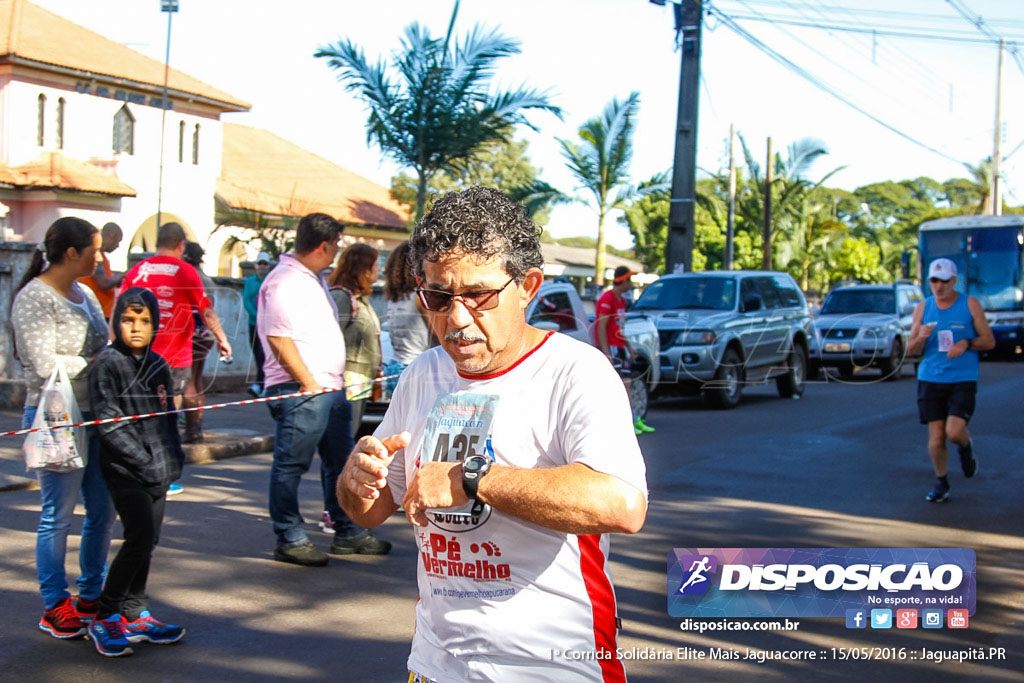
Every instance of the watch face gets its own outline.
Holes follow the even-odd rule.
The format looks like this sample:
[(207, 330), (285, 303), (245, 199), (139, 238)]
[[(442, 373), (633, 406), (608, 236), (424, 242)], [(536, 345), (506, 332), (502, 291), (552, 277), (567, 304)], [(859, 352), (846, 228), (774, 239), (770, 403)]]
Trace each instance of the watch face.
[(463, 462), (463, 469), (466, 474), (475, 474), (479, 472), (483, 469), (485, 462), (482, 458), (475, 457), (467, 459)]

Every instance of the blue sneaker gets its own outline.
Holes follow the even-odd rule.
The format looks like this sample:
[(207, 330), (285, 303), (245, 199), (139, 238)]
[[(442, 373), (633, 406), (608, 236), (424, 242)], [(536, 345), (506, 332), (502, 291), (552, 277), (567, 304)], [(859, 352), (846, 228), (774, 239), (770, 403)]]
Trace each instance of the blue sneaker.
[(148, 610), (141, 612), (138, 618), (132, 621), (123, 620), (122, 625), (127, 641), (134, 643), (142, 641), (159, 644), (170, 644), (178, 641), (185, 635), (185, 629), (181, 626), (166, 624), (154, 618)]
[(166, 495), (171, 496), (179, 494), (183, 491), (183, 487), (180, 483), (176, 482), (172, 482), (169, 486)]
[(94, 619), (87, 628), (88, 635), (94, 642), (97, 650), (101, 655), (112, 657), (130, 655), (134, 652), (122, 629), (123, 621), (121, 615), (114, 614), (104, 620)]

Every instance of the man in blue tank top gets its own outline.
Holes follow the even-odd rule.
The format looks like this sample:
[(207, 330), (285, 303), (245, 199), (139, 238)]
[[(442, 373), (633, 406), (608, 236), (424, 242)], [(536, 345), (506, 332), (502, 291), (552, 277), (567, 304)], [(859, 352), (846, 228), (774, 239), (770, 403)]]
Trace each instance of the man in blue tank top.
[(924, 500), (937, 503), (948, 501), (950, 488), (947, 477), (947, 439), (957, 445), (963, 473), (968, 479), (976, 473), (978, 466), (967, 424), (974, 410), (979, 372), (979, 351), (994, 349), (995, 341), (981, 305), (975, 297), (959, 293), (955, 288), (958, 272), (956, 264), (950, 259), (938, 258), (929, 265), (929, 283), (933, 296), (918, 304), (914, 313), (911, 333), (908, 343), (908, 352), (915, 353), (924, 345), (923, 357), (918, 367), (918, 405), (920, 422), (928, 425), (929, 434), (928, 447), (937, 481)]

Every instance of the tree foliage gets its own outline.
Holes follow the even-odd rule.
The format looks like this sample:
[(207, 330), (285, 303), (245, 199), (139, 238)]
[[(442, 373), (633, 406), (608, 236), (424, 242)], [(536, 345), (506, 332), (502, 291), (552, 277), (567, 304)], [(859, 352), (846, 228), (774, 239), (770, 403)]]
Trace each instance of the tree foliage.
[(384, 154), (403, 166), (412, 168), (417, 178), (415, 213), (417, 219), (423, 214), (429, 180), (440, 171), (453, 170), (459, 163), (469, 163), (478, 149), (487, 142), (508, 140), (514, 125), (532, 125), (524, 113), (533, 110), (546, 111), (560, 116), (560, 110), (549, 102), (547, 93), (526, 87), (491, 92), (491, 82), (499, 60), (520, 53), (520, 42), (477, 24), (460, 42), (453, 35), (459, 4), (456, 0), (446, 35), (436, 39), (419, 22), (406, 26), (400, 49), (394, 53), (390, 70), (383, 60), (370, 63), (362, 50), (351, 38), (343, 38), (332, 44), (319, 47), (313, 56), (325, 59), (348, 91), (357, 92), (368, 108), (367, 139), (378, 146)]
[(606, 106), (601, 115), (588, 120), (578, 130), (579, 142), (559, 139), (567, 166), (581, 188), (592, 197), (588, 203), (598, 216), (595, 275), (597, 285), (604, 285), (606, 229), (606, 219), (610, 211), (627, 208), (636, 191), (629, 184), (629, 168), (633, 152), (633, 134), (639, 103), (639, 93), (633, 92), (624, 100), (612, 99)]
[[(462, 190), (474, 185), (479, 185), (496, 188), (508, 194), (525, 206), (535, 222), (541, 225), (546, 225), (552, 204), (563, 201), (561, 193), (542, 182), (539, 177), (539, 170), (533, 166), (527, 154), (529, 144), (524, 140), (501, 139), (488, 142), (479, 147), (470, 158), (453, 163), (451, 168), (440, 171), (429, 180), (427, 188), (426, 206), (430, 206), (436, 198), (448, 192)], [(417, 198), (417, 179), (403, 172), (391, 179), (391, 193), (395, 200), (414, 206)]]

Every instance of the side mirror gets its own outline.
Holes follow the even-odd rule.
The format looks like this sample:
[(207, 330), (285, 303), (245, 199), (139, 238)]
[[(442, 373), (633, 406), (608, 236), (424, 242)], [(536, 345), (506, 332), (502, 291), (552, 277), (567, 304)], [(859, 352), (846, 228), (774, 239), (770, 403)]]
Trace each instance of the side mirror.
[(760, 310), (762, 309), (762, 300), (760, 296), (756, 294), (753, 294), (744, 299), (743, 306), (744, 312), (750, 312)]
[(913, 314), (916, 308), (916, 304), (912, 303), (908, 303), (902, 308), (901, 312), (901, 316), (905, 316)]

